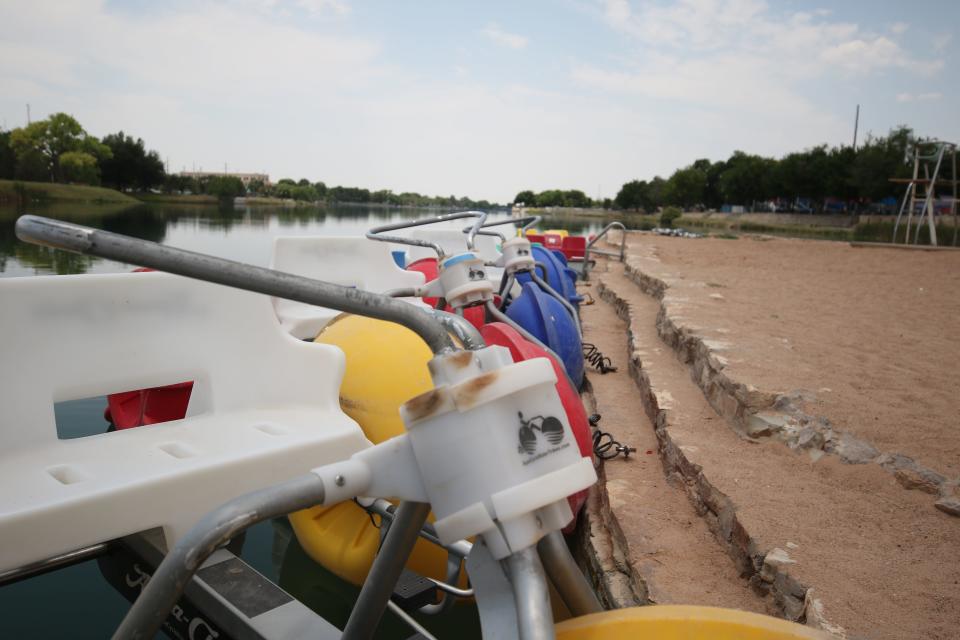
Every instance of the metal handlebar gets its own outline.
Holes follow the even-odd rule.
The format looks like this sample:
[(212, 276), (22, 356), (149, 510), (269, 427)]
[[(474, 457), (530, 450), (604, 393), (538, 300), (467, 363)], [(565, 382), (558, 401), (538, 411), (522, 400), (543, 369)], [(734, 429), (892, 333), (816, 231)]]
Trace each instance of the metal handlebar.
[(415, 220), (411, 220), (374, 227), (367, 232), (366, 237), (372, 240), (431, 248), (436, 251), (440, 259), (444, 258), (446, 254), (439, 244), (432, 242), (408, 237), (379, 235), (385, 232), (421, 226), (470, 217), (474, 217), (478, 220), (470, 227), (467, 233), (467, 249), (472, 252), (475, 248), (475, 237), (486, 219), (488, 213), (480, 211), (465, 211)]
[[(524, 232), (531, 227), (537, 224), (542, 220), (541, 216), (534, 215), (520, 218), (511, 218), (489, 222), (484, 224), (479, 228), (484, 229), (488, 229), (492, 227), (510, 224), (514, 224), (518, 226), (520, 230)], [(502, 238), (503, 236), (496, 233)]]
[[(623, 232), (619, 254), (619, 261), (623, 262), (625, 257), (626, 239), (626, 228), (620, 221), (615, 221), (606, 225), (591, 241), (587, 243), (584, 254), (584, 264), (582, 273), (584, 282), (589, 280), (590, 262), (590, 257), (591, 249), (595, 243), (605, 236), (610, 229), (614, 228), (618, 228)], [(611, 253), (598, 250), (594, 251), (603, 255), (616, 255)]]
[(402, 301), (370, 292), (167, 246), (114, 233), (26, 214), (16, 221), (16, 235), (23, 241), (148, 267), (166, 272), (272, 296), (390, 321), (407, 327), (419, 335), (436, 354), (455, 347), (446, 330), (430, 313)]

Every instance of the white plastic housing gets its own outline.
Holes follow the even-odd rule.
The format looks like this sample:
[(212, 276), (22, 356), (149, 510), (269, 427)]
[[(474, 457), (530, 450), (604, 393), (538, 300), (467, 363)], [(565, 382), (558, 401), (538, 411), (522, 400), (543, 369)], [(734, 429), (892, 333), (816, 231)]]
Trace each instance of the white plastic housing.
[(498, 267), (503, 267), (507, 274), (513, 274), (519, 271), (528, 271), (535, 268), (535, 260), (532, 254), (531, 245), (528, 239), (521, 237), (517, 237), (509, 239), (501, 245), (502, 254), (496, 263)]
[(436, 388), (407, 402), (400, 408), (425, 490), (437, 519), (434, 524), (441, 540), (446, 543), (481, 534), (498, 559), (536, 543), (544, 534), (561, 528), (573, 518), (565, 497), (592, 485), (597, 479), (591, 459), (582, 457), (556, 390), (556, 375), (548, 359), (537, 358), (514, 364), (506, 347), (490, 347), (474, 352), (463, 351), (438, 356), (429, 363)]
[(445, 259), (439, 265), (439, 277), (425, 286), (422, 290), (425, 295), (445, 298), (449, 305), (455, 309), (493, 300), (493, 284), (487, 278), (486, 268), (483, 262), (475, 253), (465, 252)]

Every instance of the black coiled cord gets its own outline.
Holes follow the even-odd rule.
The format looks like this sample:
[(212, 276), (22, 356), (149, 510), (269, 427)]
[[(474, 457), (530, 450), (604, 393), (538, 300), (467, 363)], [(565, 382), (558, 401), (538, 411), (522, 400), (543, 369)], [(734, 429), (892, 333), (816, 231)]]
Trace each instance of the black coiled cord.
[(582, 342), (583, 351), (583, 355), (587, 363), (595, 368), (599, 373), (604, 374), (617, 371), (616, 367), (612, 365), (612, 360), (608, 357), (604, 356), (597, 346), (591, 343)]
[(588, 419), (590, 424), (593, 429), (592, 435), (593, 443), (593, 452), (600, 460), (610, 460), (622, 454), (625, 458), (629, 458), (630, 453), (636, 452), (636, 448), (625, 446), (613, 438), (612, 434), (603, 431), (597, 427), (601, 418), (600, 414), (592, 414)]

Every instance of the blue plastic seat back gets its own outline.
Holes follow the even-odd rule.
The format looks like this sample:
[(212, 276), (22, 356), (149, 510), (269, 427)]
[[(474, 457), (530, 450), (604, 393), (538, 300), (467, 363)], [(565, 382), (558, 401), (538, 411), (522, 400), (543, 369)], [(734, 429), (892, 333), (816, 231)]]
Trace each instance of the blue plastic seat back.
[(576, 328), (575, 321), (559, 301), (542, 290), (532, 281), (523, 285), (521, 294), (507, 309), (507, 316), (532, 334), (549, 347), (559, 356), (566, 371), (577, 387), (582, 383), (584, 372), (584, 364), (581, 341)]
[[(576, 306), (583, 300), (577, 293), (575, 285), (575, 277), (569, 276), (565, 263), (560, 261), (552, 251), (538, 244), (532, 244), (532, 251), (534, 259), (546, 267), (546, 280), (550, 287), (566, 298), (572, 304)], [(523, 273), (519, 273), (516, 280), (523, 285), (532, 281), (529, 275)]]
[[(576, 294), (575, 286), (580, 274), (570, 267), (566, 255), (560, 250), (553, 249), (552, 251), (558, 262), (562, 264), (563, 268), (563, 272), (567, 277), (573, 286), (573, 292), (575, 296)], [(570, 301), (574, 304), (579, 304), (583, 297), (577, 296), (577, 302)]]

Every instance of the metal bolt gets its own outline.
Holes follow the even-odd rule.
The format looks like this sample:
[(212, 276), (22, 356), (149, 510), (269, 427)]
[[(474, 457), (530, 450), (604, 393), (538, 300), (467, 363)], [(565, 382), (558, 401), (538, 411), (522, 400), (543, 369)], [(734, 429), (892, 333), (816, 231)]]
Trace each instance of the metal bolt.
[(334, 481), (336, 485), (340, 487), (344, 486), (345, 482), (345, 478), (341, 475), (339, 474), (335, 476)]

